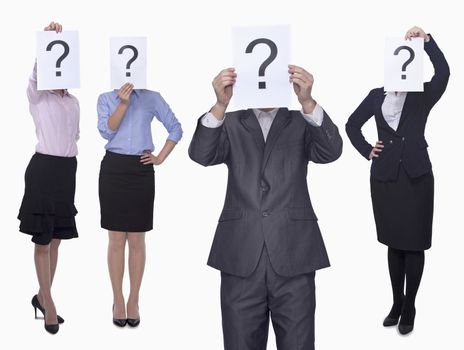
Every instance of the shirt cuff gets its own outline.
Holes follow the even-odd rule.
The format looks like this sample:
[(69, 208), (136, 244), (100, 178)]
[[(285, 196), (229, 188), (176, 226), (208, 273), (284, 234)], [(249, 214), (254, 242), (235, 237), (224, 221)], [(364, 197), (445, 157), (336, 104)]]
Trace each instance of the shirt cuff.
[(324, 117), (324, 111), (322, 107), (318, 104), (317, 103), (312, 113), (306, 114), (304, 113), (303, 109), (301, 109), (301, 113), (304, 119), (311, 125), (316, 127), (320, 127), (322, 124)]
[(220, 127), (224, 122), (224, 118), (223, 120), (218, 120), (211, 112), (207, 112), (201, 119), (201, 124), (206, 127), (211, 128), (216, 128)]

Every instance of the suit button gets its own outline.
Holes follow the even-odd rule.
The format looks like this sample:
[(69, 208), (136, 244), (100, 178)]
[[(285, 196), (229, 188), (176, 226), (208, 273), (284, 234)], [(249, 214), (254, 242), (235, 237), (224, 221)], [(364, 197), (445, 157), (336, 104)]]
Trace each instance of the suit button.
[(393, 140), (389, 140), (389, 143), (392, 144), (393, 142)]
[(401, 164), (402, 160), (402, 159), (400, 159), (399, 161)]
[(402, 141), (405, 141), (405, 137), (402, 137)]
[(263, 179), (262, 181), (261, 179), (260, 184), (261, 191), (265, 192), (269, 190), (269, 186), (267, 184)]
[(263, 218), (264, 217), (268, 217), (270, 215), (269, 212), (265, 211), (262, 213)]

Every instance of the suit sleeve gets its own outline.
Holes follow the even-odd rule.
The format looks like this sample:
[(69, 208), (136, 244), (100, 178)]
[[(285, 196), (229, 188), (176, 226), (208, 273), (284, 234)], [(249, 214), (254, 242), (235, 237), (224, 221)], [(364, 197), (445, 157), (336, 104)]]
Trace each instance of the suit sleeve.
[(204, 116), (204, 115), (197, 121), (197, 126), (188, 150), (190, 158), (194, 161), (204, 166), (211, 166), (227, 162), (230, 147), (226, 131), (226, 125), (224, 124), (218, 127), (212, 128), (207, 127), (202, 124), (201, 120)]
[(308, 123), (307, 128), (308, 132), (306, 136), (306, 153), (308, 157), (308, 160), (317, 163), (329, 163), (334, 161), (341, 156), (343, 146), (343, 142), (336, 125), (332, 121), (325, 111), (321, 126), (313, 126)]
[(369, 160), (369, 155), (373, 148), (373, 146), (366, 141), (364, 136), (361, 130), (362, 126), (374, 115), (373, 104), (373, 91), (371, 91), (349, 118), (345, 126), (347, 134), (351, 142), (358, 152), (368, 160)]
[(434, 68), (434, 75), (431, 80), (431, 81), (424, 84), (424, 91), (426, 99), (425, 99), (428, 110), (429, 110), (436, 104), (443, 94), (446, 89), (448, 82), (450, 74), (450, 69), (445, 57), (443, 53), (438, 46), (431, 35), (429, 35), (430, 39), (429, 42), (424, 43), (424, 49), (428, 55), (431, 61)]

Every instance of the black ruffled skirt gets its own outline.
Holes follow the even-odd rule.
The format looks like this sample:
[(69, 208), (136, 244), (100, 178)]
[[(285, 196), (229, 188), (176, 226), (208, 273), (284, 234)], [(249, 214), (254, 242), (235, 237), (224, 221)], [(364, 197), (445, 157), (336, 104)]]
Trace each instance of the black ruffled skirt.
[(31, 159), (25, 173), (25, 191), (18, 217), (20, 221), (20, 231), (32, 236), (32, 242), (42, 245), (48, 245), (52, 239), (69, 239), (78, 237), (75, 220), (77, 212), (74, 203), (77, 162), (76, 157), (60, 157), (35, 153)]

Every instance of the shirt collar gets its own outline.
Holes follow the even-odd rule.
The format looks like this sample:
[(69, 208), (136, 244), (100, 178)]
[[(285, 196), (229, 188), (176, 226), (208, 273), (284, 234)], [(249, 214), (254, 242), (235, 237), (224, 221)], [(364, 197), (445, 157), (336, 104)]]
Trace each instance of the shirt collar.
[(272, 120), (273, 119), (274, 119), (279, 109), (280, 108), (276, 108), (268, 112), (265, 112), (259, 109), (253, 109), (253, 111), (256, 117), (259, 118), (264, 115), (270, 116)]
[(384, 95), (397, 96), (402, 96), (407, 94), (407, 92), (403, 91), (384, 91)]

